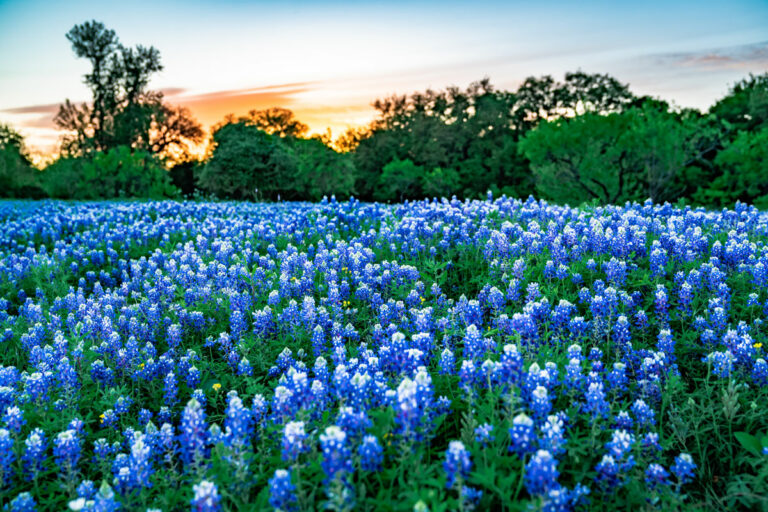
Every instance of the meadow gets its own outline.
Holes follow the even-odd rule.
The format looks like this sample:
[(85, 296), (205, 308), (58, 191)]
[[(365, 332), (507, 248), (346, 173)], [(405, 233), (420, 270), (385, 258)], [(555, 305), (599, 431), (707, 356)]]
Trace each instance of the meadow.
[(313, 203), (187, 202), (1, 202), (0, 209), (0, 502), (4, 510), (389, 510), (428, 511), (510, 510), (765, 509), (768, 505), (768, 364), (765, 359), (768, 306), (768, 214), (744, 204), (718, 211), (647, 203), (577, 208), (489, 196), (487, 200), (416, 201), (390, 205), (330, 200)]

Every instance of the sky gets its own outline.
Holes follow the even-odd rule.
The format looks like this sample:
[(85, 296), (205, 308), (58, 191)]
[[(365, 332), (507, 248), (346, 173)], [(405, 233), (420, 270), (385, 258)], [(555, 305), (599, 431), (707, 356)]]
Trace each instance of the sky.
[(110, 2), (21, 0), (0, 0), (0, 122), (10, 123), (26, 137), (29, 148), (40, 153), (54, 153), (60, 134), (51, 121), (64, 99), (80, 102), (90, 99), (81, 77), (89, 70), (87, 62), (76, 58), (64, 34), (74, 25), (94, 18), (115, 30), (123, 45), (152, 45), (159, 48), (164, 69), (153, 77), (149, 87), (164, 91), (167, 101), (187, 106), (206, 129), (229, 113), (240, 115), (252, 110), (280, 106), (290, 109), (317, 134), (330, 129), (336, 137), (349, 127), (367, 124), (375, 114), (371, 104), (376, 98), (455, 85), (463, 87), (487, 75), (497, 88), (513, 90), (527, 77), (549, 74), (562, 79), (565, 72), (579, 69), (591, 73), (608, 73), (628, 84), (633, 92), (669, 99), (679, 106), (705, 110), (735, 82), (751, 73), (768, 72), (768, 0), (688, 1), (513, 1), (294, 1), (199, 0)]

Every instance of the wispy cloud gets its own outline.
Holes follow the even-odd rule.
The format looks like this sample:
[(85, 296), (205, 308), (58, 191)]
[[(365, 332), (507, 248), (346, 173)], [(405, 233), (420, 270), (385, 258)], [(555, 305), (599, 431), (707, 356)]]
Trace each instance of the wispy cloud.
[(8, 114), (27, 114), (54, 115), (58, 112), (59, 104), (43, 104), (41, 105), (34, 105), (0, 110), (0, 112)]
[(678, 52), (661, 54), (653, 56), (659, 64), (674, 65), (683, 67), (700, 68), (706, 70), (750, 70), (756, 67), (768, 67), (768, 40), (751, 44), (686, 52)]
[[(244, 115), (251, 110), (258, 110), (278, 106), (293, 110), (297, 118), (308, 124), (312, 131), (320, 133), (330, 127), (336, 136), (348, 127), (366, 123), (373, 117), (369, 98), (362, 102), (357, 99), (342, 101), (335, 98), (317, 101), (317, 96), (339, 84), (323, 82), (296, 82), (248, 88), (216, 91), (199, 93), (180, 87), (162, 89), (165, 99), (170, 103), (188, 107), (196, 119), (206, 128), (220, 122), (227, 114)], [(28, 137), (27, 143), (41, 152), (53, 152), (61, 133), (54, 126), (53, 119), (59, 108), (59, 104), (42, 104), (0, 109), (0, 116), (22, 130)]]

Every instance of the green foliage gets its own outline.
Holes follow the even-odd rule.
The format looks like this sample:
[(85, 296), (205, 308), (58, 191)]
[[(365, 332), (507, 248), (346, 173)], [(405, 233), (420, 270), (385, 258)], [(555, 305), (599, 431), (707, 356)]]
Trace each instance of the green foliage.
[(66, 35), (76, 56), (88, 60), (92, 69), (83, 78), (92, 95), (92, 102), (78, 105), (66, 100), (54, 119), (55, 125), (68, 132), (64, 135), (61, 150), (67, 156), (81, 156), (100, 151), (104, 152), (122, 145), (145, 150), (168, 157), (174, 157), (189, 150), (190, 144), (202, 141), (203, 130), (186, 109), (165, 104), (162, 93), (148, 90), (150, 77), (163, 69), (158, 49), (140, 45), (130, 48), (122, 45), (114, 31), (97, 21), (89, 21), (74, 26)]
[(182, 195), (186, 197), (192, 196), (196, 192), (195, 181), (195, 173), (198, 171), (199, 163), (193, 160), (186, 160), (184, 161), (175, 163), (169, 170), (169, 174), (173, 185), (178, 188)]
[(317, 201), (326, 196), (336, 195), (339, 199), (349, 197), (354, 191), (356, 176), (354, 165), (350, 155), (345, 153), (338, 153), (317, 139), (295, 139), (290, 143), (297, 160), (297, 175), (295, 183), (296, 191), (296, 196), (306, 200)]
[[(490, 187), (513, 186), (519, 195), (527, 195), (533, 191), (527, 166), (516, 154), (512, 109), (515, 98), (511, 92), (496, 91), (487, 79), (472, 84), (464, 91), (454, 87), (438, 92), (430, 90), (408, 96), (393, 96), (373, 103), (380, 115), (363, 138), (355, 141), (354, 161), (359, 174), (357, 192), (364, 198), (375, 198), (381, 200), (396, 200), (421, 194), (461, 195), (469, 197), (483, 195)], [(400, 169), (394, 174), (408, 189), (400, 190), (391, 184), (381, 187), (386, 166), (395, 160), (411, 162), (424, 171)], [(442, 181), (434, 186), (425, 185), (424, 177), (431, 175)], [(445, 171), (435, 174), (434, 170), (439, 168)]]
[(25, 147), (23, 136), (10, 126), (0, 123), (0, 197), (9, 198), (37, 198), (44, 197), (45, 193), (40, 187), (39, 172), (31, 167)]
[(578, 204), (587, 200), (597, 200), (602, 203), (613, 203), (635, 194), (638, 184), (629, 180), (625, 152), (619, 144), (619, 137), (629, 129), (631, 119), (615, 114), (606, 116), (590, 113), (574, 118), (542, 123), (520, 141), (520, 150), (531, 162), (531, 167), (537, 182), (537, 188), (542, 195), (561, 203)]
[(220, 197), (241, 199), (248, 198), (288, 198), (295, 195), (294, 182), (299, 171), (295, 156), (289, 146), (278, 137), (269, 134), (246, 122), (238, 122), (225, 125), (215, 132), (213, 139), (214, 149), (211, 157), (201, 169), (197, 182), (203, 189)]
[(452, 193), (459, 189), (460, 179), (459, 173), (453, 169), (449, 168), (445, 169), (438, 167), (428, 171), (423, 175), (422, 186), (423, 194), (428, 197), (450, 197)]
[(660, 110), (653, 103), (629, 109), (625, 112), (605, 115), (588, 113), (573, 118), (541, 123), (520, 141), (520, 150), (531, 162), (531, 168), (537, 180), (537, 188), (542, 195), (562, 203), (578, 204), (588, 200), (595, 200), (602, 204), (615, 203), (649, 198), (657, 202), (678, 199), (680, 192), (674, 186), (678, 177), (685, 167), (692, 164), (700, 155), (700, 131), (698, 119), (692, 116), (687, 117)]
[(715, 162), (721, 173), (715, 180), (699, 189), (694, 196), (695, 201), (712, 206), (727, 206), (732, 205), (737, 201), (747, 202), (764, 209), (768, 207), (768, 127), (756, 132), (742, 132), (717, 155)]
[(129, 147), (121, 146), (105, 152), (98, 152), (89, 157), (62, 157), (46, 168), (43, 174), (43, 186), (50, 197), (69, 199), (94, 199), (127, 197), (160, 199), (166, 197), (175, 197), (179, 191), (172, 185), (169, 172), (146, 151), (132, 151)]
[(518, 130), (525, 132), (535, 127), (542, 121), (550, 121), (562, 117), (571, 117), (589, 113), (608, 114), (622, 111), (629, 107), (636, 98), (629, 90), (628, 86), (607, 74), (588, 74), (581, 71), (565, 73), (565, 82), (557, 82), (549, 75), (527, 78), (517, 91), (514, 107), (515, 124)]
[(723, 121), (727, 123), (733, 133), (740, 131), (756, 131), (768, 125), (768, 72), (760, 75), (752, 75), (736, 83), (725, 97), (719, 100), (711, 107), (710, 112)]
[(415, 164), (409, 159), (404, 160), (394, 159), (386, 165), (385, 165), (374, 194), (375, 198), (380, 201), (386, 201), (393, 198), (400, 201), (407, 199), (414, 199), (422, 195), (422, 185), (425, 178), (424, 168)]
[(40, 187), (39, 172), (31, 167), (21, 152), (15, 146), (0, 146), (0, 197), (35, 198), (44, 197), (44, 192)]

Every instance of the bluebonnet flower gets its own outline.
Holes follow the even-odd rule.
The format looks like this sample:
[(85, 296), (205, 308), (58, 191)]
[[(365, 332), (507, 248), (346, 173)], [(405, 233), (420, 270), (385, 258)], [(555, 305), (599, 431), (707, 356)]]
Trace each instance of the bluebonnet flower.
[(440, 374), (447, 375), (451, 375), (455, 373), (455, 357), (453, 352), (448, 348), (446, 348), (442, 351), (439, 363), (439, 370)]
[(485, 423), (475, 428), (475, 441), (480, 444), (484, 447), (495, 439), (495, 437), (492, 433), (494, 428), (494, 426), (487, 423)]
[(643, 399), (637, 399), (631, 407), (631, 410), (639, 427), (646, 428), (655, 425), (655, 411), (649, 407)]
[(182, 334), (182, 330), (181, 325), (177, 324), (173, 324), (168, 327), (167, 336), (166, 340), (170, 348), (174, 348), (178, 347), (181, 343)]
[(628, 431), (632, 431), (634, 425), (634, 421), (627, 411), (620, 411), (615, 417), (614, 428)]
[(645, 481), (649, 488), (653, 489), (670, 484), (668, 479), (669, 474), (664, 467), (657, 463), (650, 463), (645, 472)]
[(191, 501), (191, 510), (197, 512), (216, 512), (221, 510), (220, 499), (216, 485), (212, 482), (203, 479), (199, 484), (195, 484), (193, 487), (194, 496)]
[(447, 480), (446, 487), (450, 489), (453, 488), (457, 480), (463, 480), (467, 478), (471, 469), (472, 465), (469, 452), (460, 441), (451, 441), (445, 455), (445, 460), (443, 464)]
[(531, 395), (531, 404), (530, 406), (535, 417), (540, 418), (546, 417), (551, 410), (552, 407), (548, 392), (546, 387), (539, 385), (533, 391)]
[(178, 388), (176, 376), (173, 372), (169, 372), (164, 379), (164, 401), (165, 405), (169, 407), (173, 407), (177, 402)]
[(8, 430), (17, 434), (20, 432), (22, 427), (26, 422), (24, 418), (22, 410), (17, 406), (12, 406), (7, 408), (3, 417), (3, 421), (5, 425)]
[(432, 379), (423, 367), (416, 372), (414, 379), (404, 378), (398, 387), (396, 394), (395, 421), (398, 433), (402, 434), (405, 438), (414, 438), (419, 441), (428, 431), (428, 411), (433, 404), (433, 394)]
[(207, 451), (208, 437), (206, 419), (206, 415), (199, 402), (192, 398), (187, 404), (182, 414), (179, 437), (182, 460), (187, 467), (201, 465), (207, 456)]
[(69, 476), (74, 472), (81, 455), (81, 441), (78, 432), (72, 428), (58, 434), (54, 441), (54, 447), (53, 452), (55, 461), (62, 475)]
[(559, 455), (565, 451), (565, 446), (566, 442), (564, 421), (560, 415), (550, 415), (541, 428), (540, 445), (539, 447), (555, 455)]
[(37, 505), (32, 495), (28, 492), (22, 492), (17, 495), (14, 499), (10, 501), (8, 510), (11, 512), (35, 512), (37, 509)]
[(344, 481), (346, 477), (353, 469), (349, 449), (347, 445), (347, 435), (342, 429), (335, 425), (326, 428), (323, 434), (320, 435), (320, 444), (323, 455), (322, 467), (326, 474), (326, 482), (330, 482), (338, 478)]
[(132, 443), (129, 457), (128, 466), (130, 473), (130, 488), (143, 487), (151, 487), (150, 477), (153, 473), (152, 463), (150, 459), (151, 449), (144, 434), (140, 433), (136, 433)]
[(0, 487), (10, 482), (13, 474), (13, 465), (16, 459), (14, 450), (13, 449), (14, 442), (13, 438), (8, 430), (3, 428), (4, 429), (0, 429)]
[(383, 449), (377, 438), (372, 435), (366, 435), (363, 439), (358, 449), (358, 454), (360, 458), (360, 462), (361, 468), (365, 471), (378, 471), (381, 467), (383, 460)]
[(619, 347), (623, 350), (627, 350), (630, 346), (631, 340), (630, 324), (626, 316), (620, 315), (613, 327), (613, 339), (617, 345)]
[(617, 460), (624, 459), (627, 454), (629, 454), (635, 442), (634, 436), (630, 433), (621, 429), (613, 431), (611, 441), (606, 444), (606, 447), (611, 455)]
[(751, 374), (752, 379), (759, 385), (762, 386), (768, 384), (768, 364), (764, 358), (757, 358), (754, 362)]
[(613, 456), (605, 454), (596, 467), (598, 484), (605, 490), (609, 492), (614, 490), (621, 484), (620, 471), (621, 471), (620, 467), (616, 462)]
[(508, 450), (515, 453), (521, 457), (533, 451), (535, 446), (536, 438), (534, 431), (534, 423), (532, 419), (521, 413), (513, 418), (513, 425), (509, 430), (511, 442)]
[(296, 487), (291, 481), (291, 470), (279, 469), (275, 471), (274, 475), (269, 481), (269, 488), (270, 494), (269, 503), (274, 509), (282, 511), (291, 511), (296, 509), (296, 497), (294, 493)]
[(662, 329), (658, 336), (657, 346), (658, 350), (664, 352), (671, 361), (674, 361), (675, 357), (674, 355), (675, 343), (671, 331), (668, 329)]
[(692, 481), (694, 477), (694, 471), (697, 467), (690, 455), (686, 453), (680, 453), (675, 459), (673, 464), (670, 469), (673, 475), (677, 478), (679, 485), (684, 485)]
[(192, 366), (187, 370), (186, 381), (187, 386), (191, 389), (194, 389), (198, 387), (200, 383), (200, 371), (196, 366)]
[(482, 490), (476, 489), (466, 485), (462, 485), (460, 493), (460, 498), (462, 502), (462, 509), (469, 511), (474, 510), (478, 506), (483, 494)]
[(585, 396), (586, 399), (585, 410), (591, 413), (593, 417), (607, 416), (610, 406), (606, 400), (604, 389), (602, 382), (592, 382), (589, 386)]
[(235, 392), (231, 392), (228, 398), (228, 405), (225, 414), (225, 419), (224, 423), (226, 431), (226, 435), (227, 443), (231, 445), (244, 446), (248, 441), (252, 432), (252, 424), (253, 420), (251, 411), (243, 406), (242, 401)]
[(647, 432), (643, 437), (641, 441), (641, 446), (644, 452), (650, 456), (655, 456), (657, 452), (661, 452), (662, 449), (659, 443), (659, 437), (658, 433), (652, 432)]
[(628, 382), (628, 378), (626, 372), (626, 364), (620, 361), (614, 363), (612, 369), (606, 377), (606, 381), (609, 390), (614, 391), (623, 392), (627, 390)]
[(557, 469), (558, 463), (551, 453), (545, 450), (538, 450), (531, 459), (525, 466), (524, 482), (526, 488), (531, 495), (537, 495), (546, 493), (549, 489), (553, 488), (556, 484), (559, 473)]
[(25, 473), (28, 479), (35, 479), (42, 470), (46, 458), (45, 454), (46, 450), (46, 437), (44, 431), (39, 428), (35, 428), (29, 435), (25, 441), (25, 448), (22, 457)]
[(294, 421), (286, 424), (283, 431), (282, 446), (282, 458), (286, 461), (295, 461), (301, 453), (308, 451), (309, 447), (307, 443), (307, 435), (304, 427), (304, 422), (298, 421)]
[(120, 396), (117, 400), (115, 404), (115, 411), (118, 415), (122, 415), (128, 413), (133, 402), (131, 398)]

